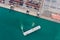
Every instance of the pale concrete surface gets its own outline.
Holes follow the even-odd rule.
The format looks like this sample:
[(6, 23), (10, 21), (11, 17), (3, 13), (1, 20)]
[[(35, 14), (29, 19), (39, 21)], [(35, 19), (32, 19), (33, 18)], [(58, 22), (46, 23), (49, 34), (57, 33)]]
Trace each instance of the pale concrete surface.
[[(14, 7), (14, 10), (17, 11), (21, 12), (26, 13), (26, 12), (28, 8), (25, 8), (21, 6), (19, 7)], [(38, 17), (45, 19), (52, 21), (59, 23), (60, 23), (60, 21), (49, 18), (41, 15)], [(37, 16), (37, 13), (38, 11), (31, 9), (30, 10), (29, 14), (35, 16)], [(0, 6), (3, 7), (10, 9), (10, 5), (6, 4), (1, 4), (0, 2)]]

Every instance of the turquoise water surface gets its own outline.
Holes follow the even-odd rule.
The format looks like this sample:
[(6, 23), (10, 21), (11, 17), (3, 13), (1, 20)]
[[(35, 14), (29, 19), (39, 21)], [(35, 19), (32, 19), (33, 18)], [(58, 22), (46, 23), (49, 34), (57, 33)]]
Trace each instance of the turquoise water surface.
[[(60, 40), (60, 23), (57, 23), (50, 21), (40, 18), (26, 14), (22, 13), (23, 12), (19, 12), (12, 10), (11, 10), (4, 8), (0, 7), (0, 40)], [(26, 31), (30, 29), (36, 27), (34, 26), (38, 26), (39, 24), (41, 27), (41, 29), (26, 36), (24, 36), (22, 32), (21, 27), (22, 25), (24, 27), (24, 31)]]

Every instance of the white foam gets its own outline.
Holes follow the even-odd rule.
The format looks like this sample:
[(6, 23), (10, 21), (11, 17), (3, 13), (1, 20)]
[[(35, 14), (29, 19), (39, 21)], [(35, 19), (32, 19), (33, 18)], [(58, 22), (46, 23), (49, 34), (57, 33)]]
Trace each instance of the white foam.
[(33, 26), (36, 24), (33, 22), (32, 25)]

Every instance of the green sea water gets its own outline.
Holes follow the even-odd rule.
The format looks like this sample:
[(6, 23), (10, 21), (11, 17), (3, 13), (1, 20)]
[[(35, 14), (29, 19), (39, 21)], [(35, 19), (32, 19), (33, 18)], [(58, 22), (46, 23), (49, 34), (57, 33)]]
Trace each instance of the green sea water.
[[(60, 23), (58, 23), (47, 20), (33, 16), (27, 14), (21, 13), (23, 12), (19, 12), (12, 10), (11, 10), (4, 8), (0, 7), (0, 40), (60, 40)], [(24, 36), (22, 31), (21, 28), (23, 25), (23, 30), (24, 32), (30, 29), (36, 27), (34, 26), (38, 26), (39, 24), (41, 27), (41, 29), (30, 34), (26, 36)]]

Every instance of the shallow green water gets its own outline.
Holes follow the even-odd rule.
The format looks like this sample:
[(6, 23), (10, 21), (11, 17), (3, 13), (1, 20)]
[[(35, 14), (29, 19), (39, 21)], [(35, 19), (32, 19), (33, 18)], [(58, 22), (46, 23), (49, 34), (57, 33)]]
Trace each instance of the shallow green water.
[[(18, 12), (11, 10), (0, 7), (0, 40), (60, 40), (60, 24), (58, 23), (57, 23), (43, 19), (29, 15), (21, 13), (22, 12)], [(21, 26), (25, 27), (24, 28), (24, 31), (26, 31), (36, 26), (37, 26), (40, 25), (41, 27), (41, 29), (26, 36), (23, 35), (21, 30)], [(33, 25), (32, 26), (32, 24), (33, 24)]]

